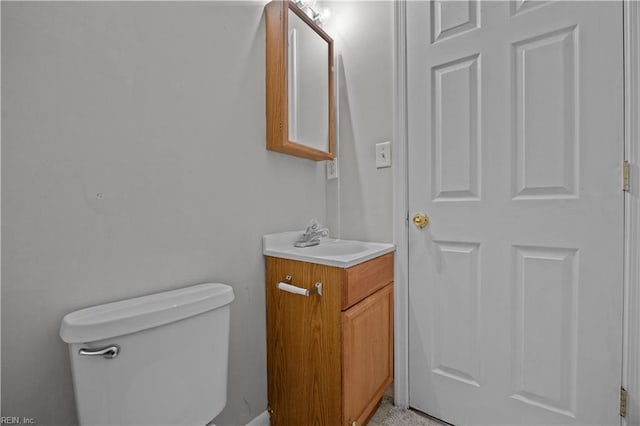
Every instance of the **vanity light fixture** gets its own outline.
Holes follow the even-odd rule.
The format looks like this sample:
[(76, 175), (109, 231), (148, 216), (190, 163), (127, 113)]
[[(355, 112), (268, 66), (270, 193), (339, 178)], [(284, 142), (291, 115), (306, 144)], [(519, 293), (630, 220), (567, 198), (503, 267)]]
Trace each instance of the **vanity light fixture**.
[(322, 27), (325, 21), (330, 15), (330, 10), (327, 8), (325, 8), (321, 11), (316, 10), (314, 7), (315, 1), (313, 0), (309, 1), (301, 0), (292, 0), (300, 9), (306, 13), (308, 17), (314, 21), (318, 26)]

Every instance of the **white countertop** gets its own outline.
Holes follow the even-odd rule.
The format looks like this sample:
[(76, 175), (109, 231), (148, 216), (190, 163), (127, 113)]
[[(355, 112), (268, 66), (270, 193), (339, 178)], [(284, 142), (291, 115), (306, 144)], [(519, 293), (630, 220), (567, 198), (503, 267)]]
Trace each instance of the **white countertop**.
[(321, 239), (320, 245), (303, 248), (294, 247), (294, 242), (300, 239), (304, 231), (293, 231), (274, 234), (263, 235), (263, 255), (269, 256), (345, 268), (353, 266), (387, 253), (395, 251), (395, 245), (387, 243), (367, 242), (327, 238)]

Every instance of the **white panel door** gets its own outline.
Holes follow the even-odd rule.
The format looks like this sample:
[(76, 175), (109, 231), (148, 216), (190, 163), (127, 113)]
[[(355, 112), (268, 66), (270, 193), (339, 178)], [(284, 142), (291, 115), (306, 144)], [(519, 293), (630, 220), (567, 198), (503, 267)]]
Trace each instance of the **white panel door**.
[(409, 215), (424, 211), (432, 221), (424, 230), (410, 224), (409, 238), (410, 358), (410, 405), (453, 424), (516, 425), (619, 425), (618, 396), (621, 375), (623, 220), (621, 169), (623, 154), (623, 109), (622, 2), (547, 2), (521, 1), (407, 1), (409, 172)]

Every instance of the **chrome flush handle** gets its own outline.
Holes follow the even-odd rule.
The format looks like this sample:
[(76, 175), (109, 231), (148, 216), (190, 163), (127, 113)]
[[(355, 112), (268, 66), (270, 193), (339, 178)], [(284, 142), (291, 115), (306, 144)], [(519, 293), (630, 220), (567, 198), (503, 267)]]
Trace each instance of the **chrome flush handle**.
[(116, 344), (112, 344), (114, 345), (109, 345), (105, 347), (96, 349), (82, 348), (78, 351), (80, 355), (91, 356), (101, 356), (107, 359), (112, 359), (116, 357), (120, 352), (120, 346)]

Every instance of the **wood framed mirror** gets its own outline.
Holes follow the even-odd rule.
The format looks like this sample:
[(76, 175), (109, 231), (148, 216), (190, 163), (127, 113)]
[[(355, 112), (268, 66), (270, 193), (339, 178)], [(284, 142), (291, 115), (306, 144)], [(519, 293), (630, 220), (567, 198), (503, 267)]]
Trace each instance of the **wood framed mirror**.
[(333, 66), (333, 39), (293, 2), (288, 0), (273, 0), (265, 6), (266, 46), (266, 95), (267, 149), (317, 161), (334, 159), (334, 89)]

